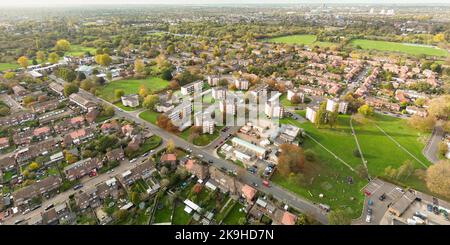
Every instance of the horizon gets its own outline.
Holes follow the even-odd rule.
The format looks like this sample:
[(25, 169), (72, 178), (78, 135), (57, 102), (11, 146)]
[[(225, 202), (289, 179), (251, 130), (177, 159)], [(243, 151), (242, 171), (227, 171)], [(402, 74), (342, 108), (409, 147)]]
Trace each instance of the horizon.
[(66, 0), (63, 4), (58, 0), (19, 0), (12, 3), (10, 2), (5, 3), (0, 2), (0, 7), (4, 6), (9, 7), (20, 7), (43, 6), (49, 7), (56, 6), (68, 6), (103, 5), (101, 6), (110, 5), (171, 5), (175, 6), (178, 5), (182, 6), (197, 5), (206, 5), (210, 6), (217, 5), (284, 5), (300, 4), (311, 5), (319, 5), (323, 4), (338, 5), (387, 5), (391, 6), (400, 5), (422, 5), (432, 6), (435, 5), (450, 5), (450, 1), (448, 2), (436, 1), (426, 2), (418, 0), (396, 0), (392, 1), (386, 0), (323, 0), (319, 1), (307, 0), (283, 0), (279, 1), (269, 0), (215, 0), (168, 0), (164, 1), (160, 0), (83, 0)]

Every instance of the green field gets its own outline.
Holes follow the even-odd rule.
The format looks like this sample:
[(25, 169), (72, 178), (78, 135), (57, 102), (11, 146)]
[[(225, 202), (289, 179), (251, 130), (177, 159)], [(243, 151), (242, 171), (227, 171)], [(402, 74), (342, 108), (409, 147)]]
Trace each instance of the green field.
[(156, 125), (157, 118), (161, 114), (152, 110), (147, 110), (143, 112), (139, 114), (139, 117), (144, 120), (151, 123)]
[(412, 44), (408, 44), (395, 42), (382, 41), (361, 39), (354, 39), (351, 43), (354, 47), (359, 46), (363, 49), (371, 50), (370, 49), (382, 51), (395, 52), (399, 52), (414, 55), (442, 56), (443, 57), (448, 56), (448, 51), (442, 49), (429, 46), (420, 46)]
[(156, 212), (155, 210), (154, 222), (152, 223), (162, 223), (171, 222), (171, 218), (173, 207), (173, 203), (170, 202), (168, 196), (166, 195), (164, 195), (160, 201), (159, 199), (159, 203), (158, 206), (160, 206), (160, 209), (157, 208)]
[[(218, 137), (219, 137), (220, 131), (224, 126), (216, 126), (214, 130), (213, 134), (202, 134), (194, 139), (192, 143), (195, 145), (200, 146), (205, 146), (209, 144)], [(180, 137), (187, 141), (189, 140), (189, 137), (192, 127), (188, 129), (182, 132), (181, 131)]]
[(14, 69), (16, 69), (20, 67), (21, 66), (15, 63), (0, 63), (0, 72), (3, 71)]
[(317, 36), (315, 35), (288, 35), (290, 36), (286, 36), (271, 38), (266, 41), (277, 43), (296, 44), (301, 44), (309, 46), (316, 46), (316, 45), (320, 47), (328, 47), (334, 45), (334, 43), (330, 42), (323, 42), (317, 41)]
[(87, 47), (80, 45), (71, 45), (71, 50), (65, 53), (65, 54), (69, 56), (73, 56), (78, 57), (83, 55), (87, 52), (88, 52), (92, 55), (95, 55), (96, 49), (92, 47)]
[(185, 205), (182, 203), (177, 203), (174, 212), (172, 222), (172, 224), (177, 225), (188, 225), (191, 219), (191, 215), (185, 212), (184, 209)]
[(239, 203), (236, 202), (225, 218), (223, 220), (223, 224), (230, 225), (235, 225), (239, 224), (239, 220), (246, 217), (246, 215), (245, 213), (240, 211), (241, 208), (243, 208), (243, 205)]
[(138, 93), (140, 86), (143, 85), (147, 87), (151, 92), (155, 92), (164, 88), (169, 84), (169, 82), (157, 77), (152, 77), (145, 79), (127, 79), (116, 81), (111, 82), (100, 88), (99, 89), (99, 96), (104, 99), (112, 102), (116, 100), (114, 93), (115, 89), (123, 89), (126, 94), (133, 94)]
[[(363, 196), (360, 190), (367, 183), (366, 179), (361, 179), (358, 174), (338, 160), (319, 145), (307, 137), (303, 144), (305, 150), (310, 149), (316, 154), (316, 161), (309, 167), (307, 176), (312, 182), (302, 185), (276, 174), (272, 180), (280, 185), (309, 199), (329, 205), (333, 208), (347, 209), (353, 213), (353, 217), (359, 217), (363, 202)], [(353, 122), (354, 127), (371, 175), (372, 177), (379, 176), (384, 176), (384, 170), (388, 165), (397, 168), (407, 160), (413, 161), (416, 168), (424, 168), (421, 164), (405, 152), (375, 126), (376, 123), (404, 147), (426, 165), (429, 164), (423, 156), (421, 152), (424, 146), (423, 140), (427, 136), (419, 134), (402, 119), (376, 114), (372, 121), (364, 123)], [(282, 119), (281, 123), (293, 124), (303, 128), (311, 136), (355, 169), (362, 164), (359, 157), (354, 156), (353, 152), (357, 147), (349, 125), (350, 115), (340, 115), (338, 127), (331, 129), (327, 127), (319, 129), (309, 122), (301, 123), (290, 118)], [(424, 183), (413, 175), (401, 182), (404, 184), (420, 190), (426, 190)], [(349, 175), (354, 179), (353, 184), (348, 184), (346, 180)], [(319, 194), (324, 194), (323, 198), (319, 198)], [(304, 110), (298, 114), (304, 115)]]

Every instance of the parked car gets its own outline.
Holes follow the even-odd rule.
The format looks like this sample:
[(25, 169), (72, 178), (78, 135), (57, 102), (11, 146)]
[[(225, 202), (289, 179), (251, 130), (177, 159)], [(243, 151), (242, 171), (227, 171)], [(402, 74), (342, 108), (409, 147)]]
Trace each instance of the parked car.
[(373, 202), (370, 198), (368, 201), (368, 205), (371, 206), (373, 205)]
[(258, 187), (258, 184), (254, 182), (251, 184), (255, 187)]
[(366, 222), (369, 223), (371, 222), (371, 216), (369, 213), (366, 217)]
[(269, 187), (270, 187), (270, 185), (269, 181), (265, 180), (262, 181), (264, 182), (262, 182), (264, 186)]
[(75, 186), (72, 188), (75, 190), (77, 190), (83, 187), (83, 185), (81, 184), (79, 184)]
[(369, 209), (368, 207), (367, 214), (372, 215), (373, 211), (370, 207)]
[(380, 201), (384, 201), (386, 199), (386, 195), (384, 192), (379, 198)]

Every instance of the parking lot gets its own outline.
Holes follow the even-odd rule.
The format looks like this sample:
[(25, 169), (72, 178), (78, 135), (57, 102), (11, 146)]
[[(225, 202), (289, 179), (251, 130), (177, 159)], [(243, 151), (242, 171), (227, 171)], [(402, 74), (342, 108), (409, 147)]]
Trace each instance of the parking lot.
[[(383, 217), (392, 203), (403, 195), (402, 190), (396, 186), (390, 183), (385, 182), (379, 179), (374, 179), (363, 188), (362, 190), (366, 197), (364, 202), (364, 206), (362, 214), (360, 218), (354, 220), (353, 224), (368, 225), (375, 225), (380, 224)], [(371, 223), (366, 222), (367, 213), (369, 208), (372, 208)], [(380, 197), (385, 194), (384, 200), (380, 200)], [(373, 203), (369, 206), (369, 199)]]

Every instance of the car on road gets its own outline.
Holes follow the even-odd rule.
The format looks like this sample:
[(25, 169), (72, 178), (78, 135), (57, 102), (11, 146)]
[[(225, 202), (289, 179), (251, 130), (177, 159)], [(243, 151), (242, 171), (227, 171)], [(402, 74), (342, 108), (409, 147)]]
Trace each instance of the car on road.
[(223, 171), (227, 171), (228, 170), (224, 167), (221, 167), (222, 172)]
[(154, 150), (152, 150), (151, 149), (150, 154), (152, 154), (156, 151)]
[(15, 221), (14, 224), (16, 225), (21, 223), (25, 220), (23, 219), (19, 219)]
[(270, 185), (269, 181), (265, 180), (262, 181), (264, 182), (262, 182), (264, 186), (269, 187), (270, 187)]
[(135, 158), (131, 160), (130, 159), (130, 163), (132, 163), (136, 161), (138, 159)]
[(371, 223), (372, 216), (369, 214), (366, 216), (366, 223)]
[(75, 186), (72, 188), (75, 190), (77, 190), (83, 187), (83, 185), (81, 184), (79, 184)]
[(143, 157), (147, 157), (149, 154), (149, 152), (145, 153), (141, 156)]
[(212, 160), (208, 160), (208, 163), (212, 164), (214, 162)]
[(203, 158), (203, 155), (202, 154), (198, 154), (197, 157), (202, 158)]

